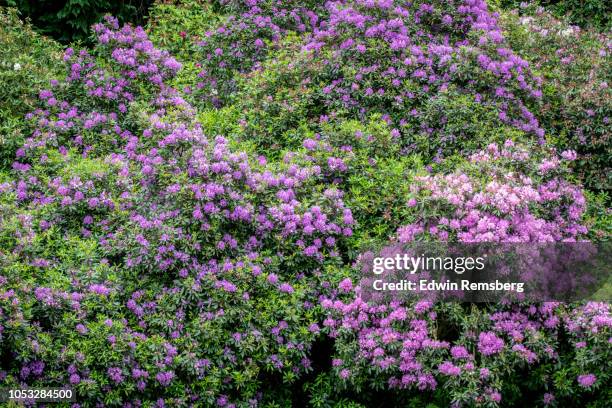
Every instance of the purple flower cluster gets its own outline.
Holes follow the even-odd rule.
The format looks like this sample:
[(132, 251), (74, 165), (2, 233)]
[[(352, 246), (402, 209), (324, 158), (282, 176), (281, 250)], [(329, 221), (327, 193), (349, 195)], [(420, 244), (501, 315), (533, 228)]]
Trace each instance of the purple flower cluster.
[(597, 380), (596, 376), (592, 374), (584, 374), (578, 376), (577, 380), (580, 385), (581, 386), (585, 388), (591, 387)]
[[(498, 15), (490, 10), (484, 0), (473, 0), (457, 2), (397, 2), (393, 1), (373, 2), (360, 0), (327, 2), (325, 11), (302, 48), (308, 55), (304, 58), (298, 57), (295, 65), (299, 70), (317, 77), (320, 95), (328, 109), (327, 118), (349, 111), (357, 118), (366, 118), (376, 112), (393, 128), (392, 135), (408, 148), (414, 145), (414, 133), (418, 132), (428, 139), (436, 138), (442, 146), (464, 136), (456, 130), (447, 128), (446, 124), (454, 119), (448, 113), (436, 114), (433, 109), (441, 109), (434, 101), (450, 93), (469, 94), (475, 103), (494, 111), (501, 124), (515, 127), (543, 141), (544, 132), (528, 105), (542, 97), (541, 78), (532, 73), (529, 63), (514, 53), (508, 46), (498, 22)], [(312, 77), (306, 77), (303, 83), (312, 81)]]
[(504, 346), (504, 341), (498, 337), (494, 333), (488, 332), (484, 332), (479, 334), (478, 348), (479, 352), (485, 356), (489, 356), (497, 354), (503, 350)]

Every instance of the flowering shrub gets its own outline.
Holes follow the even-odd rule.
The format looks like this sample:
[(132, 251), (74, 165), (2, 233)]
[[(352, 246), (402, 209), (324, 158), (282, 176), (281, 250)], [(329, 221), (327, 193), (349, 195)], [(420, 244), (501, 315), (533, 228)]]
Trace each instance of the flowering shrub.
[[(497, 16), (489, 10), (485, 2), (471, 1), (455, 5), (418, 2), (405, 6), (391, 2), (381, 2), (372, 7), (368, 2), (354, 2), (329, 4), (330, 17), (324, 28), (317, 30), (305, 47), (319, 52), (330, 51), (324, 58), (339, 58), (352, 73), (342, 71), (323, 88), (323, 93), (331, 97), (330, 103), (336, 108), (366, 110), (372, 105), (388, 111), (396, 127), (412, 123), (411, 117), (419, 116), (419, 102), (431, 95), (459, 86), (458, 92), (466, 82), (467, 91), (484, 104), (499, 105), (501, 119), (543, 136), (535, 118), (522, 105), (521, 98), (540, 97), (539, 78), (531, 76), (528, 63), (503, 46), (504, 39), (497, 23)], [(332, 59), (323, 63), (333, 69)], [(425, 125), (420, 125), (427, 134), (431, 133)], [(411, 111), (412, 116), (402, 116)]]
[[(592, 347), (599, 356), (609, 353), (610, 305), (593, 303), (573, 309), (558, 303), (546, 303), (539, 305), (497, 305), (481, 310), (464, 311), (460, 305), (436, 304), (426, 301), (410, 304), (397, 300), (382, 304), (368, 302), (362, 298), (362, 288), (347, 278), (339, 284), (336, 296), (323, 300), (322, 305), (329, 313), (324, 325), (336, 342), (336, 355), (332, 364), (342, 386), (372, 389), (385, 388), (429, 391), (444, 404), (484, 406), (498, 403), (509, 396), (502, 390), (509, 377), (526, 366), (530, 372), (539, 372), (534, 366), (553, 368), (563, 360), (567, 367), (563, 375), (576, 374), (573, 383), (589, 392), (596, 383), (601, 362), (587, 361), (580, 348)], [(418, 215), (419, 221), (399, 228), (396, 237), (402, 243), (425, 239), (437, 241), (490, 242), (541, 242), (579, 239), (588, 231), (579, 221), (584, 210), (584, 198), (579, 189), (560, 178), (568, 167), (562, 162), (575, 159), (575, 152), (563, 152), (560, 157), (548, 154), (532, 154), (539, 149), (526, 149), (508, 140), (503, 146), (492, 144), (486, 150), (473, 154), (464, 165), (458, 165), (453, 173), (417, 176), (411, 184), (406, 204)], [(556, 398), (572, 400), (567, 376), (560, 381), (537, 375), (528, 379), (529, 387), (540, 392), (539, 402), (550, 403)], [(575, 348), (573, 353), (560, 355), (559, 342), (568, 342)], [(573, 334), (570, 340), (561, 339), (565, 329)], [(449, 338), (444, 332), (458, 333)]]
[[(553, 62), (537, 60), (528, 46), (516, 44), (523, 33), (511, 24), (519, 17), (498, 13), (480, 0), (448, 2), (345, 1), (333, 2), (226, 1), (205, 3), (193, 0), (176, 5), (165, 2), (154, 7), (149, 28), (122, 26), (111, 16), (93, 27), (95, 46), (88, 50), (65, 49), (65, 74), (32, 91), (38, 98), (12, 110), (31, 111), (15, 127), (27, 137), (14, 139), (9, 171), (0, 170), (0, 387), (73, 387), (77, 397), (72, 407), (179, 407), (332, 406), (371, 407), (383, 400), (394, 406), (510, 406), (522, 404), (606, 406), (609, 401), (612, 322), (609, 302), (486, 305), (395, 301), (379, 304), (364, 300), (356, 262), (364, 248), (378, 247), (389, 241), (538, 242), (605, 240), (611, 227), (605, 193), (595, 195), (577, 183), (584, 174), (576, 164), (592, 144), (578, 145), (554, 123), (566, 114), (550, 104)], [(46, 72), (32, 83), (47, 83)]]
[[(485, 2), (458, 2), (409, 3), (348, 1), (327, 3), (327, 14), (311, 35), (306, 35), (301, 49), (277, 62), (270, 62), (269, 71), (253, 85), (253, 100), (246, 100), (256, 108), (247, 109), (246, 126), (253, 128), (252, 134), (269, 131), (267, 124), (273, 125), (271, 136), (286, 122), (298, 124), (303, 115), (316, 123), (348, 117), (367, 120), (373, 114), (380, 114), (392, 128), (394, 138), (405, 148), (404, 153), (419, 151), (434, 156), (463, 149), (478, 148), (477, 140), (490, 138), (492, 133), (508, 133), (516, 129), (534, 135), (535, 139), (543, 141), (544, 132), (535, 116), (526, 105), (541, 98), (541, 78), (533, 73), (528, 62), (514, 53), (507, 45), (498, 22), (498, 15), (489, 10)], [(268, 116), (262, 127), (257, 125)], [(287, 83), (292, 93), (287, 95)]]
[(458, 151), (473, 151), (517, 133), (525, 133), (541, 143), (545, 137), (562, 150), (576, 150), (580, 157), (573, 164), (585, 185), (598, 190), (606, 189), (608, 174), (609, 97), (608, 80), (609, 37), (604, 33), (585, 32), (554, 20), (550, 15), (533, 7), (522, 8), (520, 20), (508, 13), (501, 17), (482, 2), (460, 3), (454, 8), (448, 2), (429, 4), (412, 3), (407, 9), (391, 7), (392, 3), (369, 7), (367, 2), (330, 2), (313, 32), (297, 37), (286, 36), (279, 44), (280, 49), (244, 78), (239, 78), (236, 86), (244, 90), (237, 102), (243, 115), (241, 138), (256, 142), (265, 149), (283, 146), (294, 148), (301, 143), (300, 136), (305, 128), (319, 130), (322, 123), (353, 118), (369, 120), (377, 113), (392, 127), (394, 138), (404, 147), (403, 154), (417, 152), (436, 159)]
[(553, 143), (562, 148), (575, 150), (580, 154), (575, 166), (585, 185), (593, 189), (607, 190), (611, 182), (609, 168), (610, 147), (609, 136), (612, 131), (612, 100), (609, 86), (612, 45), (612, 39), (608, 33), (581, 29), (556, 20), (542, 10), (534, 7), (522, 8), (520, 14), (509, 14), (504, 20), (504, 25), (510, 33), (508, 37), (513, 48), (531, 60), (533, 65), (541, 71), (548, 84), (543, 94), (543, 106), (539, 115), (542, 125), (551, 136)]
[[(554, 400), (560, 404), (572, 404), (580, 394), (588, 394), (598, 389), (597, 381), (602, 378), (607, 379), (605, 356), (609, 356), (610, 309), (608, 304), (592, 303), (574, 310), (575, 315), (589, 315), (585, 326), (577, 327), (564, 305), (549, 303), (540, 305), (496, 307), (490, 309), (465, 311), (460, 305), (434, 305), (429, 302), (420, 302), (410, 305), (397, 302), (386, 305), (372, 305), (362, 300), (357, 289), (353, 300), (325, 300), (322, 304), (331, 313), (325, 322), (326, 328), (335, 339), (337, 353), (332, 363), (341, 389), (346, 387), (367, 390), (385, 389), (416, 390), (427, 393), (425, 400), (434, 399), (445, 405), (491, 406), (503, 402), (512, 405), (519, 399), (518, 395), (504, 388), (510, 383), (538, 394), (537, 403), (547, 405)], [(565, 330), (571, 330), (572, 338), (568, 341), (563, 339)], [(597, 354), (592, 360), (586, 356), (588, 349)], [(526, 379), (514, 378), (517, 372), (525, 373)], [(544, 374), (556, 369), (562, 369), (557, 375)], [(561, 354), (560, 344), (570, 349)], [(446, 333), (454, 333), (459, 335), (450, 337)], [(597, 324), (587, 329), (596, 320)]]
[(24, 115), (34, 108), (39, 90), (47, 86), (49, 80), (61, 71), (61, 50), (59, 46), (51, 41), (34, 33), (31, 26), (20, 21), (15, 10), (9, 9), (0, 9), (0, 44), (3, 50), (0, 65), (0, 170), (9, 169), (14, 159), (16, 150), (23, 142), (23, 123)]
[(463, 242), (556, 242), (580, 239), (587, 232), (587, 228), (579, 223), (586, 208), (585, 199), (580, 189), (564, 180), (563, 176), (564, 161), (575, 160), (576, 152), (566, 151), (559, 156), (530, 157), (533, 151), (517, 146), (511, 141), (507, 141), (502, 147), (492, 143), (487, 149), (470, 156), (467, 166), (460, 166), (451, 174), (439, 174), (417, 177), (411, 188), (411, 196), (406, 204), (418, 211), (435, 214), (435, 217), (423, 216), (419, 222), (407, 225), (398, 229), (398, 239), (402, 242), (409, 242), (422, 234), (441, 241), (453, 239)]
[[(319, 290), (317, 269), (338, 257), (337, 240), (352, 234), (353, 217), (336, 188), (321, 188), (319, 166), (301, 167), (290, 160), (275, 165), (232, 150), (221, 135), (209, 140), (193, 118), (193, 110), (166, 82), (181, 66), (171, 56), (154, 48), (141, 29), (121, 28), (113, 18), (95, 28), (99, 43), (95, 57), (86, 52), (67, 51), (65, 59), (70, 70), (66, 81), (40, 93), (42, 107), (30, 115), (35, 130), (19, 152), (14, 166), (19, 181), (3, 184), (3, 193), (25, 212), (6, 223), (14, 224), (16, 239), (6, 236), (9, 259), (27, 269), (17, 276), (3, 275), (3, 330), (10, 340), (3, 351), (17, 358), (8, 368), (8, 383), (31, 380), (43, 385), (54, 379), (77, 387), (82, 394), (110, 404), (119, 402), (127, 392), (132, 402), (166, 397), (178, 405), (195, 399), (207, 404), (223, 401), (258, 399), (258, 380), (265, 373), (282, 375), (286, 383), (309, 369), (308, 349), (319, 332), (315, 304)], [(89, 247), (88, 263), (67, 270), (72, 278), (48, 286), (48, 280), (68, 266), (61, 254), (70, 247), (56, 251), (47, 246), (46, 240), (61, 242), (62, 234)], [(24, 274), (36, 282), (35, 290), (29, 291)], [(175, 385), (179, 382), (194, 385), (191, 390)], [(23, 300), (10, 306), (14, 295)]]
[[(543, 0), (537, 3), (546, 7), (547, 11), (560, 18), (566, 18), (573, 24), (583, 27), (593, 27), (603, 31), (610, 28), (610, 15), (611, 7), (607, 2), (600, 0), (585, 0), (581, 1), (573, 0)], [(529, 3), (516, 0), (502, 0), (501, 3), (505, 8), (510, 8), (525, 7), (530, 5)]]
[(267, 57), (269, 51), (275, 49), (282, 37), (290, 31), (301, 32), (310, 31), (318, 22), (321, 16), (317, 13), (321, 8), (320, 3), (315, 1), (289, 1), (279, 2), (268, 0), (261, 1), (221, 0), (220, 5), (230, 13), (225, 21), (217, 27), (204, 33), (203, 38), (196, 40), (196, 51), (203, 56), (199, 65), (202, 69), (198, 74), (199, 79), (193, 90), (206, 101), (218, 107), (232, 100), (237, 89), (236, 81), (238, 74), (247, 73), (258, 68), (259, 64)]

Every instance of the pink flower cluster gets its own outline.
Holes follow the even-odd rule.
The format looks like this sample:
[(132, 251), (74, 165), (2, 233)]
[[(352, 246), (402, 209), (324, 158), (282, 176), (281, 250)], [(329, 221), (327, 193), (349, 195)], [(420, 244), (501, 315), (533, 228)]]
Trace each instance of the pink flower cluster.
[(444, 208), (444, 216), (426, 217), (418, 222), (401, 227), (398, 231), (399, 242), (410, 242), (423, 233), (429, 235), (434, 239), (443, 240), (456, 239), (463, 242), (553, 242), (577, 240), (588, 231), (580, 222), (586, 208), (586, 202), (580, 188), (567, 182), (559, 173), (542, 171), (543, 164), (553, 162), (559, 163), (560, 158), (542, 158), (536, 169), (529, 169), (530, 155), (528, 151), (508, 140), (504, 146), (491, 145), (485, 150), (475, 154), (470, 158), (471, 167), (448, 174), (439, 174), (417, 177), (411, 188), (413, 207), (418, 201), (420, 208)]

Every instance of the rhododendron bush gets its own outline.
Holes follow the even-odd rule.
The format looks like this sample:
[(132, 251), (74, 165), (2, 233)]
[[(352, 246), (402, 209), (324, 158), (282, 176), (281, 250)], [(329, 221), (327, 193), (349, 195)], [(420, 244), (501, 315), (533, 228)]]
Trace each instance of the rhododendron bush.
[[(289, 69), (307, 73), (292, 78), (295, 86), (305, 87), (317, 102), (306, 114), (316, 120), (325, 121), (348, 116), (362, 119), (378, 112), (393, 129), (393, 135), (405, 148), (405, 153), (416, 149), (434, 155), (458, 148), (456, 142), (482, 136), (477, 130), (465, 125), (466, 117), (455, 118), (461, 105), (472, 104), (477, 111), (471, 115), (487, 117), (489, 128), (515, 128), (541, 139), (545, 133), (535, 116), (525, 104), (541, 99), (541, 77), (535, 74), (527, 61), (517, 55), (507, 46), (496, 13), (489, 11), (485, 2), (422, 2), (327, 2), (328, 17), (305, 40), (297, 56), (292, 56)], [(276, 97), (278, 83), (255, 88), (261, 108), (276, 116), (276, 104), (284, 105), (286, 97), (284, 92)], [(251, 126), (252, 119), (248, 118), (246, 126)], [(318, 104), (327, 108), (321, 112)]]
[(538, 58), (533, 61), (543, 72), (549, 84), (543, 95), (544, 104), (542, 111), (543, 120), (550, 124), (549, 132), (559, 139), (556, 143), (562, 146), (569, 146), (582, 154), (576, 164), (578, 172), (585, 174), (584, 185), (591, 188), (609, 188), (610, 182), (610, 145), (609, 140), (611, 124), (612, 100), (609, 85), (611, 52), (612, 44), (608, 35), (583, 30), (579, 27), (567, 25), (553, 18), (541, 9), (530, 10), (534, 7), (530, 6), (509, 14), (505, 18), (504, 24), (513, 31), (509, 39), (514, 49), (531, 59), (536, 49)]
[(537, 50), (542, 33), (517, 21), (532, 12), (551, 25), (546, 12), (523, 6), (522, 12), (499, 10), (481, 0), (417, 2), (351, 0), (328, 2), (194, 0), (154, 6), (148, 27), (121, 26), (111, 15), (92, 27), (93, 48), (68, 47), (54, 62), (65, 67), (65, 74), (31, 82), (28, 92), (39, 96), (12, 105), (32, 107), (24, 117), (7, 125), (16, 136), (10, 164), (0, 168), (0, 388), (71, 387), (76, 399), (60, 406), (81, 407), (430, 406), (609, 405), (612, 318), (607, 285), (594, 301), (485, 304), (394, 301), (378, 304), (364, 298), (358, 259), (365, 250), (392, 242), (547, 242), (606, 241), (611, 227), (608, 193), (593, 170), (607, 166), (608, 107), (605, 63), (611, 42), (606, 34), (591, 34), (602, 48), (592, 66), (581, 60), (572, 70), (591, 69), (578, 99), (550, 87), (571, 87), (560, 51)]

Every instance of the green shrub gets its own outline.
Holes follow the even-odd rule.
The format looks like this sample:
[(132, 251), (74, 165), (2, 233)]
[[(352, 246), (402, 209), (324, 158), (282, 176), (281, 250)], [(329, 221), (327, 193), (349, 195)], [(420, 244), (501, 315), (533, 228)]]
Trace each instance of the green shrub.
[(11, 8), (0, 8), (0, 169), (9, 167), (15, 158), (15, 151), (23, 142), (24, 135), (28, 133), (24, 127), (24, 116), (36, 106), (39, 90), (49, 86), (49, 80), (56, 77), (62, 72), (61, 65), (61, 48), (53, 41), (39, 35), (34, 32), (31, 25), (20, 20), (16, 10)]
[[(602, 31), (610, 30), (612, 27), (612, 4), (607, 0), (539, 0), (541, 5), (558, 17), (567, 19), (572, 23), (584, 27), (590, 27), (598, 29)], [(501, 5), (506, 8), (518, 8), (528, 3), (518, 0), (501, 0)]]
[(609, 191), (612, 187), (612, 174), (610, 167), (612, 160), (612, 144), (610, 140), (612, 133), (612, 53), (610, 48), (612, 39), (609, 35), (571, 26), (534, 7), (524, 9), (522, 15), (515, 13), (505, 14), (502, 22), (512, 47), (538, 69), (544, 78), (543, 100), (537, 111), (537, 115), (546, 131), (550, 142), (561, 149), (574, 149), (580, 154), (574, 166), (584, 185), (591, 189)]

